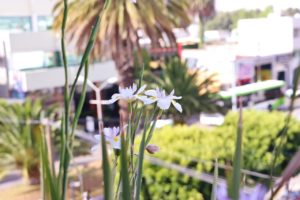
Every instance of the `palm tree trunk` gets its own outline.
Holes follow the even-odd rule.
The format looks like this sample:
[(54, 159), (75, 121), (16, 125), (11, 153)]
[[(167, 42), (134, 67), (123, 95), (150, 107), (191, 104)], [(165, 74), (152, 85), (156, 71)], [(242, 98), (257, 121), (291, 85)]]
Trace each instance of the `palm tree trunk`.
[(205, 40), (204, 36), (205, 30), (205, 23), (204, 16), (203, 18), (200, 14), (198, 15), (199, 21), (199, 41), (198, 48), (202, 48), (204, 44)]
[[(119, 77), (119, 85), (122, 87), (127, 87), (131, 86), (134, 82), (133, 69), (132, 65), (129, 65), (125, 63), (123, 66), (118, 67)], [(120, 100), (119, 103), (120, 110), (119, 111), (120, 118), (123, 123), (128, 121), (128, 104), (126, 101), (122, 100)]]
[[(130, 57), (129, 53), (127, 54), (124, 50), (121, 54), (117, 53), (118, 54), (115, 54), (113, 59), (115, 60), (116, 66), (118, 72), (119, 86), (125, 88), (123, 87), (128, 87), (132, 85), (134, 82), (134, 71), (132, 57)], [(119, 103), (120, 110), (119, 111), (120, 119), (122, 123), (127, 123), (128, 119), (128, 104), (126, 101), (120, 100)]]

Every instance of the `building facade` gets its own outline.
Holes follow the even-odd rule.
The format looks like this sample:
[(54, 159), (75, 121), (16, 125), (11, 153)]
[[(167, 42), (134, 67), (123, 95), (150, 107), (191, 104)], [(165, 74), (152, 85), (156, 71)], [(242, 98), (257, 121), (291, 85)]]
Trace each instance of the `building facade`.
[[(40, 90), (47, 90), (62, 87), (64, 84), (64, 80), (60, 48), (60, 38), (59, 34), (52, 31), (51, 28), (53, 21), (52, 9), (56, 1), (52, 0), (0, 0), (1, 7), (0, 8), (0, 97), (9, 97), (22, 98), (24, 93)], [(96, 82), (101, 82), (117, 75), (114, 62), (107, 60), (103, 60), (103, 62), (94, 63), (90, 68), (89, 80)], [(67, 44), (68, 62), (70, 66), (70, 83), (73, 79), (80, 60), (80, 55), (78, 56), (75, 51), (76, 48), (71, 44)]]

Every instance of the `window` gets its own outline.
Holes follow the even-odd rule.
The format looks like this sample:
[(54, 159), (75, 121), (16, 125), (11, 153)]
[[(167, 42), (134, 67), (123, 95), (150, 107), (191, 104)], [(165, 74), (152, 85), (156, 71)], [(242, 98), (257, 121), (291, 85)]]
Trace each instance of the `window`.
[(38, 30), (41, 31), (50, 30), (52, 28), (53, 22), (53, 17), (49, 16), (38, 16)]
[(32, 27), (31, 20), (29, 16), (27, 17), (0, 17), (0, 30), (9, 30), (26, 31), (31, 31)]

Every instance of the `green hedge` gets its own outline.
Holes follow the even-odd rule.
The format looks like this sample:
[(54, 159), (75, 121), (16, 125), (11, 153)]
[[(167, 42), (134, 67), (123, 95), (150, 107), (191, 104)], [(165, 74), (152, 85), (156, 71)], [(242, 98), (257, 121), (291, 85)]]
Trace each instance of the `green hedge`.
[[(167, 162), (179, 164), (200, 171), (212, 172), (212, 165), (197, 162), (197, 159), (212, 161), (216, 158), (222, 163), (232, 163), (237, 121), (238, 117), (236, 113), (231, 112), (225, 117), (225, 122), (222, 126), (214, 128), (201, 128), (197, 126), (184, 126), (166, 127), (159, 130), (155, 133), (151, 143), (158, 145), (162, 149), (154, 156)], [(284, 124), (285, 114), (277, 112), (244, 111), (243, 116), (244, 117), (243, 132), (243, 168), (260, 172), (269, 173), (269, 167), (271, 159), (274, 142), (278, 142), (277, 134)], [(152, 199), (202, 199), (201, 192), (206, 197), (210, 192), (210, 188), (202, 182), (181, 174), (175, 171), (150, 164), (146, 161), (144, 171), (146, 190), (150, 195)], [(279, 157), (277, 168), (279, 173), (298, 147), (300, 142), (300, 123), (293, 119), (288, 133), (288, 141), (284, 148), (284, 154)], [(144, 199), (151, 199), (147, 197)]]

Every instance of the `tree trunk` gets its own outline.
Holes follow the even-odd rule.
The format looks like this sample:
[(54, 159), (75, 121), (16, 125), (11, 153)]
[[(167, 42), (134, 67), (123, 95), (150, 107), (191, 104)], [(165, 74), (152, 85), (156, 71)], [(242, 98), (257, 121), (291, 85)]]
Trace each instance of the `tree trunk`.
[(205, 30), (205, 23), (204, 16), (203, 18), (200, 14), (198, 15), (199, 19), (199, 39), (198, 48), (202, 48), (205, 42), (205, 34), (204, 36)]
[[(134, 82), (134, 71), (132, 58), (128, 55), (124, 55), (125, 53), (124, 51), (123, 55), (116, 55), (119, 56), (119, 57), (115, 59), (117, 70), (118, 70), (119, 86), (122, 87), (122, 88), (131, 86)], [(128, 104), (126, 101), (120, 100), (119, 103), (120, 110), (119, 111), (120, 119), (123, 124), (127, 123), (128, 119)]]

